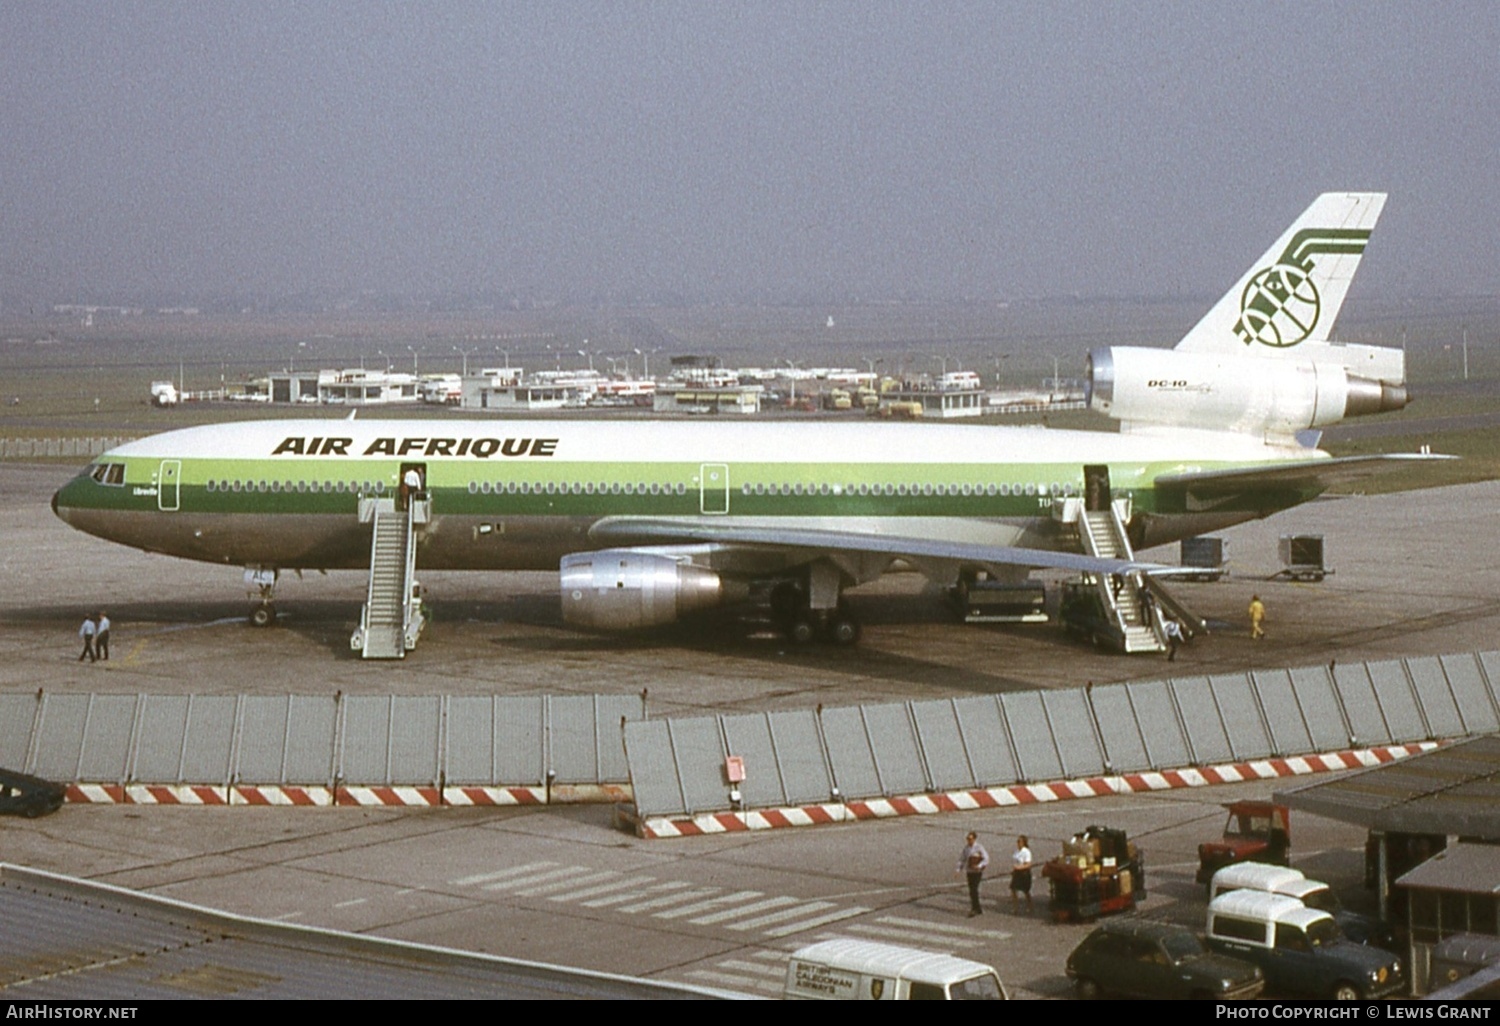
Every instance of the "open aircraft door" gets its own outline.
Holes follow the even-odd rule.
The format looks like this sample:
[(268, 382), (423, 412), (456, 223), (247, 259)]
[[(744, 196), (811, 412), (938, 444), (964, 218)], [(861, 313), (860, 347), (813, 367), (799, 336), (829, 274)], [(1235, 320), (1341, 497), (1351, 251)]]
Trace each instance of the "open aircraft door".
[(180, 503), (180, 480), (181, 460), (162, 460), (157, 477), (157, 486), (158, 508), (163, 511), (178, 511)]
[(700, 512), (704, 514), (727, 514), (729, 510), (729, 469), (727, 464), (715, 463), (705, 463), (700, 466)]

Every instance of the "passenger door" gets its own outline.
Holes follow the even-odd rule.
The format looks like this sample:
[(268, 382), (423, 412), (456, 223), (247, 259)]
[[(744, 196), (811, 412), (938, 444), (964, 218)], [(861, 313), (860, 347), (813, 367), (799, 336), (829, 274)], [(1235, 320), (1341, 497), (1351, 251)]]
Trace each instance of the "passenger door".
[(700, 512), (704, 514), (722, 515), (729, 513), (729, 468), (727, 464), (719, 463), (705, 463), (700, 466)]
[(162, 511), (178, 511), (180, 502), (180, 481), (181, 461), (175, 459), (161, 460), (157, 477), (157, 488), (158, 508)]

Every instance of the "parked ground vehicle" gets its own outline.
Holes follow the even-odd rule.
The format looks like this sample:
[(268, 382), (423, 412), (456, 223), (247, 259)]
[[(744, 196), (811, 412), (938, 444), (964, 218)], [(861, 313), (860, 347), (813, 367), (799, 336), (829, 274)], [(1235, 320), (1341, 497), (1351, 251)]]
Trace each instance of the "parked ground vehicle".
[(1394, 951), (1395, 940), (1393, 931), (1377, 918), (1345, 909), (1337, 896), (1326, 883), (1308, 878), (1300, 871), (1289, 867), (1247, 862), (1228, 866), (1215, 873), (1209, 886), (1209, 900), (1238, 888), (1283, 895), (1297, 899), (1306, 907), (1326, 912), (1333, 916), (1345, 938), (1358, 944), (1374, 944)]
[(1100, 916), (1131, 910), (1146, 894), (1143, 857), (1134, 844), (1128, 841), (1125, 831), (1091, 826), (1065, 843), (1063, 855), (1048, 862), (1042, 867), (1042, 875), (1049, 881), (1051, 893), (1049, 908), (1056, 921), (1088, 921)]
[(1290, 846), (1289, 808), (1266, 801), (1243, 801), (1225, 804), (1228, 818), (1221, 840), (1199, 844), (1199, 867), (1196, 877), (1198, 883), (1208, 885), (1217, 871), (1228, 865), (1243, 862), (1256, 862), (1287, 866)]
[(1210, 952), (1196, 933), (1178, 925), (1128, 918), (1101, 923), (1067, 958), (1066, 972), (1083, 998), (1095, 998), (1107, 993), (1154, 998), (1230, 999), (1255, 997), (1264, 989), (1264, 976), (1258, 965)]
[(1049, 619), (1046, 607), (1045, 585), (1039, 581), (1016, 582), (981, 578), (963, 577), (951, 592), (951, 597), (966, 623), (1046, 623)]
[(1207, 916), (1207, 944), (1216, 952), (1255, 963), (1264, 971), (1267, 989), (1284, 996), (1302, 996), (1354, 1000), (1388, 996), (1403, 991), (1407, 983), (1400, 958), (1390, 952), (1344, 940), (1331, 914), (1308, 908), (1292, 897), (1237, 889), (1210, 901)]
[(789, 959), (784, 992), (786, 999), (833, 1000), (1005, 1000), (1008, 996), (995, 970), (988, 965), (948, 955), (869, 941), (849, 939), (834, 939), (810, 945), (795, 951)]
[(0, 769), (0, 814), (20, 815), (33, 818), (56, 811), (64, 804), (66, 792), (64, 785), (51, 782), (31, 775)]

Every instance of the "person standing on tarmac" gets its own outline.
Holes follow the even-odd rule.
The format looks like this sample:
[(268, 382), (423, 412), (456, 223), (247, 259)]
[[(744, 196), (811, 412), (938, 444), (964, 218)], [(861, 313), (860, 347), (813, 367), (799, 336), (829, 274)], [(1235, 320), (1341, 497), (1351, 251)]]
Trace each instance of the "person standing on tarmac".
[(1031, 893), (1033, 860), (1027, 835), (1020, 835), (1016, 842), (1016, 849), (1012, 856), (1012, 868), (1010, 886), (1012, 911), (1016, 910), (1023, 895), (1029, 912), (1032, 905)]
[(968, 916), (973, 917), (983, 914), (979, 896), (979, 888), (985, 870), (989, 864), (989, 857), (986, 849), (977, 839), (977, 834), (971, 831), (966, 838), (966, 845), (962, 850), (957, 871), (966, 874), (971, 907)]
[(81, 662), (87, 657), (91, 663), (97, 661), (97, 656), (94, 645), (97, 628), (92, 616), (86, 616), (79, 630), (79, 634), (83, 642), (83, 649), (77, 660)]
[(1266, 636), (1262, 625), (1266, 614), (1265, 607), (1258, 595), (1253, 595), (1248, 610), (1252, 640), (1261, 640)]
[(1167, 660), (1174, 661), (1179, 647), (1185, 640), (1181, 626), (1178, 621), (1172, 618), (1166, 618), (1164, 627), (1168, 649)]
[(99, 659), (106, 662), (109, 658), (110, 621), (105, 612), (101, 610), (96, 616), (95, 652)]

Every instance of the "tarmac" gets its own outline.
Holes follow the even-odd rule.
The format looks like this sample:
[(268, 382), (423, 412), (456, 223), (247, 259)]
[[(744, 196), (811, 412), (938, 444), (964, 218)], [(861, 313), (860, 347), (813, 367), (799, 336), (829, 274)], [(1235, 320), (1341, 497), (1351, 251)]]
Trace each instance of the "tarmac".
[[(74, 532), (50, 514), (49, 496), (76, 468), (0, 463), (0, 690), (128, 693), (591, 694), (647, 691), (650, 716), (697, 715), (975, 694), (1492, 649), (1500, 626), (1500, 547), (1490, 506), (1500, 498), (1500, 482), (1319, 502), (1227, 531), (1229, 577), (1171, 589), (1215, 629), (1184, 647), (1176, 658), (1103, 654), (1047, 625), (960, 625), (942, 595), (913, 575), (894, 575), (849, 596), (866, 629), (858, 648), (790, 648), (752, 615), (729, 610), (688, 625), (626, 638), (581, 634), (560, 623), (555, 574), (422, 573), (435, 615), (417, 650), (398, 663), (365, 663), (348, 649), (366, 584), (360, 573), (287, 577), (278, 588), (279, 624), (250, 629), (240, 568), (189, 563), (121, 548)], [(1201, 926), (1202, 890), (1192, 882), (1197, 843), (1218, 835), (1226, 800), (1270, 793), (1271, 784), (1250, 784), (997, 810), (674, 841), (642, 841), (615, 828), (608, 807), (500, 809), (222, 809), (70, 806), (43, 820), (0, 819), (0, 860), (127, 886), (243, 914), (772, 996), (790, 949), (836, 933), (933, 948), (992, 963), (1018, 997), (1068, 996), (1062, 961), (1089, 927), (1045, 920), (1045, 883), (1038, 877), (1035, 911), (1011, 914), (999, 872), (1020, 832), (1042, 860), (1088, 823), (1124, 827), (1148, 855), (1147, 913)], [(1362, 831), (1301, 814), (1294, 822), (1294, 864), (1340, 888), (1347, 904), (1361, 905)], [(1321, 533), (1332, 574), (1316, 584), (1277, 579), (1279, 536)], [(957, 854), (969, 829), (979, 831), (994, 860), (985, 916), (970, 920)], [(101, 606), (114, 622), (111, 661), (79, 664), (77, 624)], [(1256, 593), (1268, 608), (1265, 641), (1250, 640), (1246, 607)], [(1173, 563), (1175, 546), (1142, 554)]]

